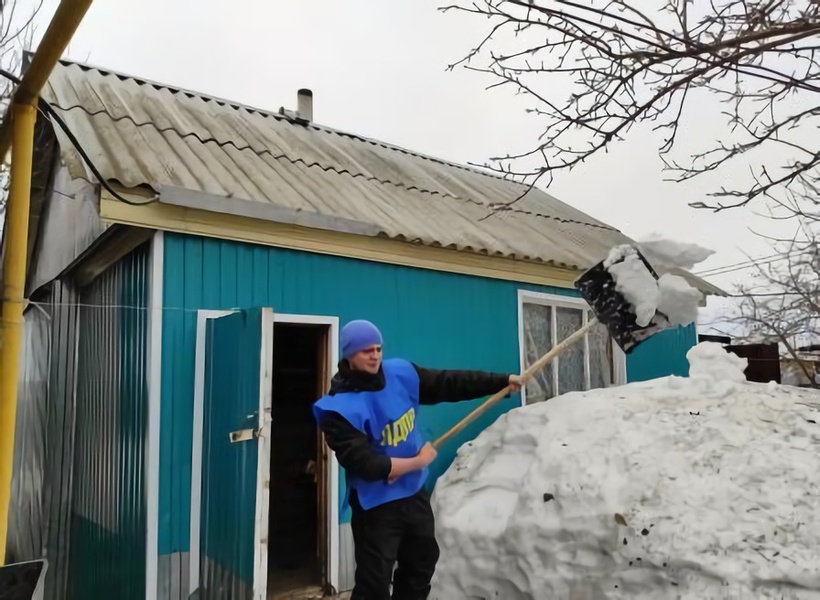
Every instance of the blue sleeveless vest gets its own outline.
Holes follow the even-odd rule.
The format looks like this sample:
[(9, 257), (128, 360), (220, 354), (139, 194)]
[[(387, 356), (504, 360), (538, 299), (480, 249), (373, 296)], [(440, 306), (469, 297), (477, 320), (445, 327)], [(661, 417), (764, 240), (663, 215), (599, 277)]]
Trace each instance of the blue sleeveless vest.
[[(313, 405), (314, 416), (318, 423), (325, 412), (335, 412), (341, 415), (357, 429), (365, 433), (374, 448), (390, 457), (410, 458), (418, 454), (424, 443), (416, 422), (419, 408), (419, 380), (417, 372), (411, 363), (402, 359), (387, 359), (382, 364), (385, 381), (384, 389), (374, 392), (351, 392), (324, 396)], [(366, 510), (388, 502), (412, 496), (422, 488), (428, 476), (427, 468), (404, 475), (392, 484), (382, 481), (365, 481), (355, 477), (348, 477), (346, 500), (351, 489), (355, 489), (362, 507)]]

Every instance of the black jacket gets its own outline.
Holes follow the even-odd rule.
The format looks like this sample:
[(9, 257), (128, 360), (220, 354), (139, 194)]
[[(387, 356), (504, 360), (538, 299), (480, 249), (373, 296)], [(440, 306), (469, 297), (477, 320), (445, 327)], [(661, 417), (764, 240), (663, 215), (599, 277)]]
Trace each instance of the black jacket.
[[(356, 429), (338, 413), (330, 412), (325, 415), (319, 425), (324, 434), (328, 446), (335, 452), (340, 465), (350, 474), (368, 481), (387, 479), (392, 468), (392, 460), (374, 448), (364, 433)], [(426, 369), (413, 365), (419, 375), (420, 385), (419, 402), (423, 405), (469, 400), (491, 395), (506, 387), (509, 383), (509, 375), (461, 370), (438, 370)], [(382, 371), (375, 375), (351, 370), (344, 360), (331, 383), (330, 394), (360, 391), (379, 391), (386, 385)]]

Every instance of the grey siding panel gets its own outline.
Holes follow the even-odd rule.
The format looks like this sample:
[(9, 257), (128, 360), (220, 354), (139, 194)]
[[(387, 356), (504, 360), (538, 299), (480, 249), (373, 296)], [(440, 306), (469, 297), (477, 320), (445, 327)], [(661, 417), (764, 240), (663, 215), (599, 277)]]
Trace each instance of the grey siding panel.
[(203, 578), (206, 583), (198, 590), (199, 597), (203, 600), (250, 600), (253, 595), (253, 589), (226, 570), (218, 563), (211, 560), (206, 556), (202, 556), (202, 564)]
[(145, 457), (147, 438), (147, 363), (146, 359), (149, 250), (147, 243), (120, 260), (82, 291), (79, 325), (78, 372), (76, 401), (74, 474), (72, 499), (70, 591), (72, 598), (116, 598), (124, 600), (145, 600), (146, 526)]
[(64, 598), (69, 557), (71, 482), (73, 467), (74, 411), (74, 386), (76, 367), (77, 296), (69, 284), (58, 281), (52, 283), (49, 298), (26, 311), (23, 356), (21, 365), (10, 520), (9, 557), (13, 561), (45, 558), (48, 562), (45, 584), (45, 598), (60, 600)]
[(44, 309), (33, 307), (26, 312), (25, 317), (19, 376), (18, 400), (15, 431), (15, 444), (9, 525), (8, 554), (11, 562), (26, 561), (41, 558), (43, 549), (43, 528), (42, 499), (46, 449), (48, 398), (48, 376), (50, 359), (49, 326), (50, 316)]
[(76, 305), (78, 299), (76, 291), (69, 285), (57, 282), (52, 289), (52, 353), (47, 458), (48, 471), (44, 484), (44, 513), (47, 517), (45, 534), (46, 540), (44, 554), (49, 563), (46, 579), (46, 598), (64, 598), (68, 579), (72, 479), (73, 475), (77, 324), (79, 309)]
[(189, 564), (190, 556), (188, 552), (184, 552), (160, 556), (158, 562), (158, 597), (162, 600), (188, 600), (191, 594), (189, 590)]
[(98, 195), (95, 185), (83, 179), (71, 179), (66, 167), (60, 163), (55, 169), (53, 184), (53, 189), (47, 199), (40, 219), (38, 239), (38, 249), (29, 268), (28, 289), (34, 291), (54, 280), (70, 264), (86, 250), (108, 227), (101, 222), (97, 209)]
[(173, 568), (172, 563), (172, 554), (158, 556), (157, 575), (157, 590), (158, 598), (162, 600), (169, 600), (172, 598), (170, 589), (171, 585), (171, 576)]
[(340, 525), (340, 553), (339, 592), (343, 592), (352, 591), (354, 584), (355, 570), (356, 568), (353, 535), (350, 523), (344, 523)]

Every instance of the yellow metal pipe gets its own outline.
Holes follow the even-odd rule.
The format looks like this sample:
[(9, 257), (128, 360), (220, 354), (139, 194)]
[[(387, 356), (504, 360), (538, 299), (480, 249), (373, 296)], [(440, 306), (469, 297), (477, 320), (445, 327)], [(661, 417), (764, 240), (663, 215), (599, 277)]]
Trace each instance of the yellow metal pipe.
[(65, 50), (91, 4), (93, 0), (63, 0), (58, 7), (44, 36), (31, 62), (15, 95), (15, 100), (20, 103), (34, 103), (37, 99), (49, 76)]
[[(62, 0), (57, 9), (15, 93), (14, 102), (21, 104), (35, 104), (49, 76), (65, 50), (89, 8), (93, 0)], [(8, 152), (11, 139), (8, 127), (4, 125), (3, 129), (0, 133), (0, 162), (4, 161)]]
[(5, 252), (3, 258), (3, 291), (2, 318), (0, 322), (0, 438), (0, 566), (5, 564), (16, 419), (19, 360), (23, 327), (24, 294), (34, 135), (36, 108), (31, 104), (14, 104), (12, 110), (12, 156), (10, 189), (6, 214)]
[[(0, 132), (0, 161), (4, 161), (11, 144), (12, 148), (11, 184), (6, 213), (2, 309), (0, 324), (0, 566), (5, 564), (16, 417), (19, 359), (23, 326), (23, 315), (28, 237), (34, 130), (36, 119), (36, 106), (40, 93), (53, 69), (65, 50), (93, 0), (62, 0), (55, 13), (15, 93), (10, 110)], [(11, 135), (8, 134), (11, 120)]]

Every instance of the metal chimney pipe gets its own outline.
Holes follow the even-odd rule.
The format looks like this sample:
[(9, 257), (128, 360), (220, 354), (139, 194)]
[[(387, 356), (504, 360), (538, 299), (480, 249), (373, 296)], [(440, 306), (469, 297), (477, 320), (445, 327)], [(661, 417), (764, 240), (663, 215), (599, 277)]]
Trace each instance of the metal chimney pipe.
[(313, 122), (313, 94), (311, 90), (303, 88), (297, 91), (297, 111), (299, 118), (309, 122)]

